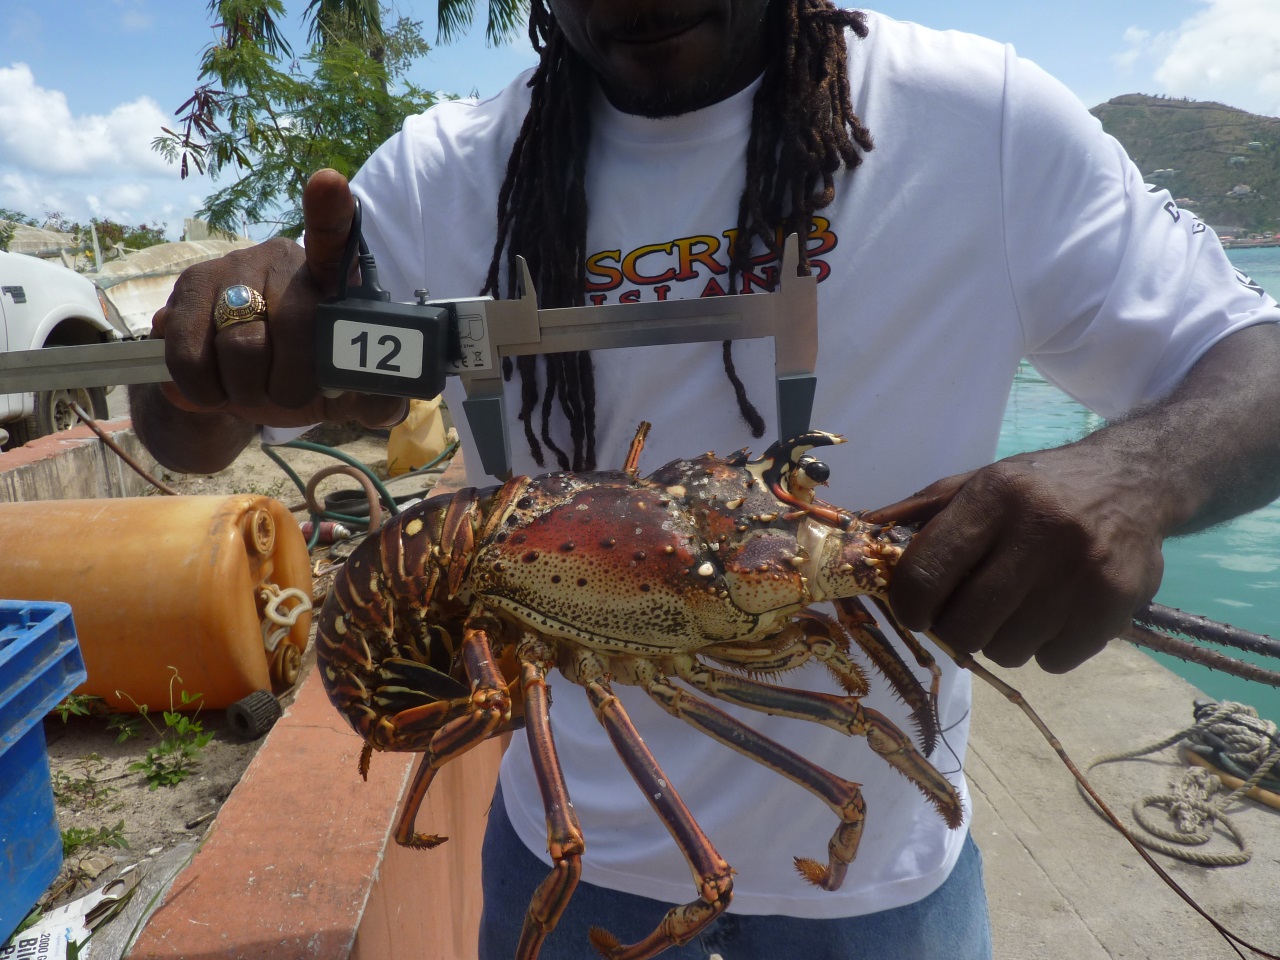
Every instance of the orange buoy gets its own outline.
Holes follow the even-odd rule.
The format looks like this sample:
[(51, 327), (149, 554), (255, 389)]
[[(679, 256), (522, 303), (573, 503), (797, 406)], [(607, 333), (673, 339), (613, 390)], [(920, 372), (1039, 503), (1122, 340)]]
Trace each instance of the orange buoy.
[(256, 691), (281, 691), (293, 685), (309, 636), (312, 581), (309, 554), (296, 521), (279, 501), (256, 495), (155, 497), (0, 503), (0, 599), (69, 602), (89, 678), (76, 692), (101, 697), (114, 710), (181, 708), (180, 691), (203, 696), (190, 707), (223, 708)]

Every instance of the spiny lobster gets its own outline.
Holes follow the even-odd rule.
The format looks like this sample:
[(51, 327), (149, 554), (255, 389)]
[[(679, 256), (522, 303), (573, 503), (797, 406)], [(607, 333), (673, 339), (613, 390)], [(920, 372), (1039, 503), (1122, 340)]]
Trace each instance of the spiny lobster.
[[(438, 769), (488, 738), (523, 725), (543, 793), (553, 870), (535, 893), (525, 918), (516, 960), (535, 960), (578, 883), (585, 845), (550, 736), (548, 677), (553, 668), (583, 688), (621, 758), (674, 838), (696, 875), (697, 899), (672, 907), (649, 936), (628, 946), (600, 927), (590, 933), (595, 948), (612, 960), (643, 960), (694, 937), (726, 909), (732, 897), (732, 871), (703, 833), (643, 743), (611, 688), (612, 681), (638, 686), (670, 713), (745, 755), (778, 770), (825, 801), (838, 818), (825, 863), (797, 856), (795, 866), (813, 885), (838, 889), (857, 851), (866, 813), (859, 788), (756, 732), (697, 693), (758, 711), (815, 722), (867, 739), (872, 749), (916, 785), (950, 828), (960, 827), (963, 815), (956, 789), (926, 758), (937, 744), (936, 700), (940, 672), (928, 649), (898, 624), (885, 598), (888, 580), (915, 527), (871, 524), (814, 497), (830, 471), (807, 451), (844, 440), (819, 430), (773, 444), (758, 460), (743, 451), (676, 460), (641, 478), (637, 466), (649, 425), (642, 423), (621, 471), (516, 477), (501, 486), (432, 498), (399, 515), (356, 550), (338, 575), (319, 618), (316, 652), (328, 696), (366, 742), (359, 764), (364, 775), (374, 749), (423, 753), (397, 820), (394, 839), (407, 847), (431, 848), (443, 839), (414, 831), (415, 816)], [(850, 653), (854, 642), (910, 707), (924, 753), (886, 717), (859, 702), (868, 680)], [(931, 638), (952, 659), (994, 685), (1022, 708), (1097, 802), (1105, 809), (1048, 729), (1016, 691), (972, 660)], [(825, 665), (843, 692), (839, 695), (792, 689), (762, 681), (813, 659)], [(933, 680), (926, 691), (862, 604), (866, 596)], [(1207, 916), (1135, 842), (1146, 861), (1224, 936), (1262, 954)], [(807, 608), (831, 600), (835, 619)]]

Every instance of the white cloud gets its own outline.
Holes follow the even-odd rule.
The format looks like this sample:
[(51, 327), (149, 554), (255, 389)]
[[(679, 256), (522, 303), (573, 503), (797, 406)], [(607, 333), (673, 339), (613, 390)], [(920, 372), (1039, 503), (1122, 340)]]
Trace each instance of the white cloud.
[(144, 183), (130, 182), (123, 182), (113, 185), (106, 193), (105, 202), (108, 207), (124, 210), (137, 210), (142, 208), (150, 201), (152, 193), (150, 186)]
[(1280, 114), (1280, 4), (1273, 0), (1201, 0), (1205, 8), (1185, 21), (1167, 36), (1169, 46), (1152, 75), (1161, 88), (1156, 92), (1204, 100), (1215, 100), (1253, 112), (1275, 116)]
[(48, 212), (68, 210), (70, 197), (63, 191), (53, 189), (34, 178), (17, 172), (8, 171), (0, 173), (0, 206), (21, 212), (38, 219), (43, 218)]
[(50, 173), (83, 174), (102, 169), (129, 169), (161, 172), (169, 169), (167, 162), (149, 147), (168, 118), (155, 101), (145, 97), (117, 106), (107, 115), (73, 115), (64, 93), (38, 86), (28, 65), (20, 63), (0, 70), (0, 163), (10, 163)]
[[(0, 67), (0, 205), (39, 218), (49, 211), (59, 211), (72, 220), (85, 221), (94, 216), (130, 224), (161, 222), (168, 224), (167, 233), (174, 238), (181, 233), (183, 219), (192, 215), (212, 188), (208, 177), (197, 175), (181, 180), (177, 169), (151, 148), (151, 142), (171, 120), (150, 97), (139, 97), (99, 114), (75, 114), (65, 92), (41, 86), (26, 63)], [(121, 5), (123, 16), (134, 16), (136, 4)]]
[(152, 215), (148, 212), (154, 208), (152, 187), (145, 183), (123, 181), (108, 184), (102, 194), (92, 193), (86, 195), (85, 199), (94, 217), (132, 225), (158, 219), (162, 222), (170, 222), (170, 217)]
[(1148, 55), (1151, 37), (1150, 31), (1131, 26), (1125, 30), (1124, 39), (1126, 49), (1112, 58), (1117, 67), (1124, 73), (1129, 73), (1138, 61)]
[(127, 32), (140, 32), (148, 29), (153, 25), (154, 17), (147, 8), (147, 0), (115, 0), (115, 5), (120, 11), (120, 25)]

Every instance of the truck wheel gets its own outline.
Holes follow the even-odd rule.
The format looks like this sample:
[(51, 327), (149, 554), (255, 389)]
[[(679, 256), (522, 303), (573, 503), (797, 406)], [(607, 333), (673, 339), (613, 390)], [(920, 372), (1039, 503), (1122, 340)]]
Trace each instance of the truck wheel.
[(282, 709), (274, 695), (267, 691), (259, 690), (227, 706), (226, 717), (235, 735), (244, 740), (254, 740), (265, 734), (282, 715)]
[(95, 419), (107, 416), (107, 403), (105, 389), (101, 387), (62, 389), (37, 392), (34, 415), (41, 436), (70, 429), (78, 424), (79, 420), (74, 411), (73, 404), (77, 404)]
[(31, 415), (13, 423), (9, 428), (13, 438), (12, 446), (19, 446), (29, 441), (74, 427), (79, 421), (72, 406), (74, 402), (96, 419), (105, 418), (108, 414), (108, 410), (105, 387), (62, 389), (36, 392), (35, 397), (35, 409)]

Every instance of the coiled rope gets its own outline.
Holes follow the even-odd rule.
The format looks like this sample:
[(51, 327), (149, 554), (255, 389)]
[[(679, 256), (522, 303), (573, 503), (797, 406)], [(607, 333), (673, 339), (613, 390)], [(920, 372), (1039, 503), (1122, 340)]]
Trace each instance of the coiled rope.
[[(1088, 764), (1086, 772), (1099, 765), (1147, 756), (1185, 741), (1186, 748), (1218, 766), (1251, 773), (1241, 777), (1241, 785), (1219, 800), (1212, 799), (1225, 788), (1222, 779), (1209, 769), (1192, 764), (1172, 779), (1168, 793), (1146, 796), (1135, 802), (1132, 811), (1140, 830), (1133, 831), (1137, 840), (1150, 849), (1192, 863), (1209, 866), (1228, 866), (1246, 864), (1253, 855), (1248, 842), (1224, 810), (1264, 781), (1280, 759), (1280, 731), (1275, 723), (1260, 718), (1253, 707), (1235, 702), (1199, 700), (1194, 705), (1195, 724), (1147, 747), (1099, 756)], [(1217, 822), (1238, 847), (1238, 852), (1218, 853), (1188, 849), (1209, 842)], [(1166, 811), (1162, 822), (1158, 822), (1151, 813), (1154, 808)], [(1081, 790), (1082, 796), (1094, 807), (1093, 801)]]
[[(264, 647), (270, 653), (274, 653), (282, 639), (287, 636), (300, 617), (314, 608), (311, 599), (304, 591), (296, 587), (282, 588), (275, 583), (265, 582), (260, 585), (259, 596), (264, 605), (261, 625)], [(290, 600), (294, 601), (294, 606), (286, 610), (282, 610), (283, 605)]]

